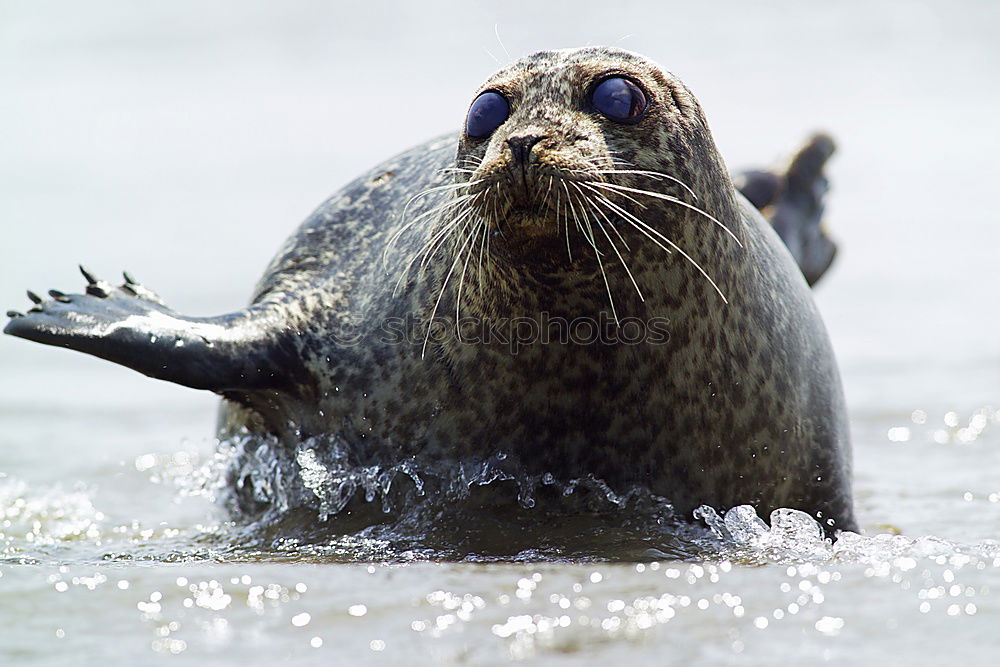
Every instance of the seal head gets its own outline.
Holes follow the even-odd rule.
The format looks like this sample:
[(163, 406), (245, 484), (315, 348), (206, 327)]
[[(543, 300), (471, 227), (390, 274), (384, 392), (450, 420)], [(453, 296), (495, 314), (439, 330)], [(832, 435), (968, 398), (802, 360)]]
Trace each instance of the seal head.
[[(464, 281), (486, 280), (494, 285), (489, 305), (496, 309), (498, 296), (513, 313), (531, 315), (541, 304), (503, 298), (503, 293), (538, 279), (562, 284), (563, 290), (587, 289), (595, 276), (603, 292), (599, 307), (577, 313), (589, 316), (607, 308), (617, 322), (621, 316), (646, 313), (651, 309), (634, 305), (645, 301), (640, 275), (657, 284), (669, 254), (682, 259), (725, 303), (728, 297), (719, 283), (727, 277), (708, 268), (712, 249), (729, 256), (741, 245), (740, 212), (730, 180), (713, 144), (700, 108), (684, 84), (645, 59), (624, 51), (594, 48), (537, 53), (491, 76), (474, 96), (454, 167), (456, 187), (439, 233), (454, 239), (450, 249), (452, 256), (462, 255)], [(701, 237), (684, 245), (689, 226)], [(464, 262), (477, 254), (472, 272)], [(489, 276), (478, 277), (485, 261)]]

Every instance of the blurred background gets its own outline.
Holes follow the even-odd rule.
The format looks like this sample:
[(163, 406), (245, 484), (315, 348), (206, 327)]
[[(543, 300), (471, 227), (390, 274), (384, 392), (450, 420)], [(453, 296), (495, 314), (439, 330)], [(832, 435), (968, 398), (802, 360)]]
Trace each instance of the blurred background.
[[(858, 453), (859, 495), (868, 512), (889, 521), (896, 495), (880, 504), (876, 491), (898, 474), (901, 489), (924, 472), (924, 455), (898, 448), (877, 450), (891, 428), (915, 429), (902, 441), (929, 445), (984, 406), (1000, 404), (1000, 228), (996, 195), (999, 172), (1000, 2), (779, 2), (476, 2), (365, 3), (172, 0), (168, 2), (2, 0), (0, 15), (0, 306), (25, 309), (24, 289), (78, 291), (83, 283), (75, 267), (80, 261), (108, 280), (127, 268), (180, 312), (205, 316), (241, 307), (279, 243), (324, 199), (359, 173), (406, 148), (460, 127), (472, 92), (498, 65), (536, 50), (607, 43), (646, 54), (680, 76), (702, 101), (721, 152), (732, 168), (772, 164), (818, 128), (832, 133), (841, 146), (832, 166), (828, 224), (841, 246), (840, 259), (816, 291), (843, 369)], [(215, 404), (211, 396), (158, 382), (95, 359), (3, 337), (0, 341), (0, 466), (23, 476), (62, 479), (82, 457), (114, 462), (148, 448), (176, 448), (183, 437), (206, 438), (212, 434)], [(981, 456), (948, 456), (956, 474), (947, 487), (996, 486)], [(51, 460), (78, 448), (78, 458), (38, 470), (36, 443)], [(950, 522), (907, 512), (923, 531)]]

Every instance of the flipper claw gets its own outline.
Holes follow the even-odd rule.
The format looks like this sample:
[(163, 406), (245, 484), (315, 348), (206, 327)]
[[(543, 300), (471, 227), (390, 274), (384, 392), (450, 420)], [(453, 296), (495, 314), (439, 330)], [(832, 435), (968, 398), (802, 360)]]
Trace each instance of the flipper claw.
[(26, 293), (29, 299), (35, 304), (41, 304), (43, 301), (42, 297), (41, 297), (32, 291), (27, 289)]
[(17, 318), (24, 317), (24, 314), (14, 310), (7, 310), (6, 315), (10, 318)]
[(82, 265), (79, 265), (79, 269), (87, 281), (89, 285), (97, 285), (98, 281), (92, 272)]
[(131, 285), (137, 285), (138, 283), (131, 274), (127, 271), (123, 271), (123, 276), (126, 284)]
[(66, 294), (58, 290), (51, 289), (47, 292), (51, 297), (57, 301), (64, 303), (69, 303), (71, 300)]

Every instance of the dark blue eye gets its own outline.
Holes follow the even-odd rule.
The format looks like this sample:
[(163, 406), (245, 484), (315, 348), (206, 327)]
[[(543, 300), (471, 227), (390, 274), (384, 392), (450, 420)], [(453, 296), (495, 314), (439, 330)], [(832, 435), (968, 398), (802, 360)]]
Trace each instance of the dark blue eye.
[(510, 109), (507, 100), (501, 95), (494, 91), (486, 91), (479, 95), (472, 104), (468, 114), (466, 129), (467, 135), (474, 138), (482, 138), (488, 136), (509, 118)]
[(636, 118), (644, 112), (647, 107), (647, 100), (641, 89), (637, 85), (626, 79), (618, 77), (604, 79), (595, 89), (592, 96), (592, 102), (595, 109), (612, 120), (622, 122)]

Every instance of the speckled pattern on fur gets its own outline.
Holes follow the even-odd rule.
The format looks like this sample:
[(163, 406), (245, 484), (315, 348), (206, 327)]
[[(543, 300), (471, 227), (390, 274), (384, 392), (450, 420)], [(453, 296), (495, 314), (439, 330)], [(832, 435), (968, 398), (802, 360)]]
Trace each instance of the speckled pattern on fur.
[[(447, 459), (503, 451), (531, 471), (567, 479), (592, 474), (614, 487), (644, 484), (687, 515), (701, 503), (720, 509), (751, 503), (763, 515), (780, 506), (806, 510), (829, 527), (854, 529), (850, 482), (850, 445), (840, 378), (827, 335), (802, 274), (769, 224), (735, 191), (697, 100), (679, 80), (641, 56), (605, 47), (535, 53), (494, 74), (480, 89), (501, 91), (511, 103), (511, 117), (488, 138), (447, 137), (429, 142), (380, 165), (333, 196), (285, 243), (264, 275), (251, 308), (217, 321), (254, 332), (226, 355), (255, 354), (254, 380), (209, 387), (225, 396), (221, 430), (266, 433), (290, 444), (312, 435), (335, 433), (396, 460), (415, 455)], [(609, 290), (618, 316), (664, 322), (670, 339), (661, 343), (528, 343), (513, 353), (507, 340), (468, 342), (444, 325), (425, 347), (424, 331), (433, 314), (502, 327), (517, 318), (571, 321), (610, 314)], [(579, 205), (596, 221), (600, 215), (575, 174), (588, 171), (593, 180), (639, 190), (652, 190), (696, 205), (729, 229), (678, 203), (623, 190), (602, 190), (617, 206), (642, 220), (689, 255), (666, 250), (608, 206), (601, 208), (613, 236), (574, 228)], [(650, 108), (633, 124), (615, 123), (590, 108), (589, 91), (608, 75), (629, 77), (647, 93)], [(514, 164), (507, 140), (522, 135), (540, 136), (527, 165)], [(630, 171), (661, 171), (684, 182), (697, 197), (675, 182)], [(632, 272), (630, 277), (610, 245), (613, 238)], [(545, 197), (553, 181), (566, 197)], [(465, 193), (467, 204), (448, 207), (448, 201)]]

